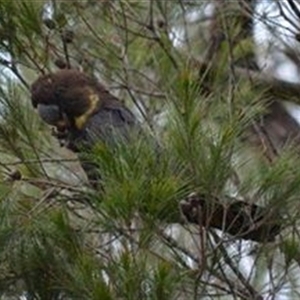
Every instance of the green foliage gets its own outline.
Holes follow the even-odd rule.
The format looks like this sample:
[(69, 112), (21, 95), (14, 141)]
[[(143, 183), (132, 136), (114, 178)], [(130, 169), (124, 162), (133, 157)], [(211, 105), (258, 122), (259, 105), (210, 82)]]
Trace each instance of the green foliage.
[[(15, 75), (12, 80), (4, 71), (0, 93), (0, 294), (3, 298), (27, 295), (27, 299), (210, 299), (251, 299), (267, 290), (275, 294), (280, 285), (287, 284), (288, 276), (265, 288), (263, 281), (268, 272), (290, 274), (291, 270), (299, 267), (299, 246), (294, 237), (298, 234), (300, 178), (298, 152), (287, 143), (270, 165), (262, 160), (263, 152), (249, 146), (247, 138), (253, 134), (253, 127), (267, 111), (266, 91), (255, 88), (249, 80), (232, 72), (232, 64), (252, 52), (249, 38), (238, 39), (243, 28), (236, 16), (239, 10), (225, 10), (219, 20), (226, 35), (232, 37), (232, 43), (224, 40), (211, 61), (205, 61), (209, 66), (206, 75), (196, 63), (207, 47), (203, 24), (188, 24), (183, 19), (184, 13), (205, 4), (199, 1), (60, 1), (0, 0), (0, 49), (4, 55), (0, 61), (2, 69)], [(57, 70), (57, 60), (94, 75), (138, 115), (144, 134), (135, 136), (130, 143), (121, 141), (112, 148), (99, 143), (91, 153), (84, 154), (98, 166), (102, 189), (92, 190), (87, 184), (79, 164), (73, 161), (74, 155), (59, 146), (48, 127), (38, 118), (30, 103), (29, 83), (46, 70)], [(251, 274), (245, 275), (240, 263), (247, 254), (243, 244), (233, 249), (238, 242), (235, 238), (216, 234), (199, 226), (183, 226), (179, 208), (180, 201), (193, 192), (216, 197), (223, 203), (234, 197), (265, 206), (277, 215), (284, 214), (282, 239), (277, 239), (276, 243), (251, 245), (248, 257), (255, 261)], [(174, 47), (170, 35), (171, 30), (184, 25), (188, 29), (190, 25), (202, 34), (181, 47)], [(46, 4), (54, 10), (46, 18), (43, 13)]]

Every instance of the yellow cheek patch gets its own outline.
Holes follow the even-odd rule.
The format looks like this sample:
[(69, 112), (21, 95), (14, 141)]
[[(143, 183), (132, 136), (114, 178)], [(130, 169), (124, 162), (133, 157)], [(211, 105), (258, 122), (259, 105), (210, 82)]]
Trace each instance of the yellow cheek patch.
[(100, 100), (98, 95), (94, 93), (91, 93), (88, 98), (89, 103), (89, 107), (87, 111), (82, 115), (76, 118), (75, 119), (75, 124), (77, 129), (82, 129), (88, 120), (89, 118), (94, 112), (97, 108)]

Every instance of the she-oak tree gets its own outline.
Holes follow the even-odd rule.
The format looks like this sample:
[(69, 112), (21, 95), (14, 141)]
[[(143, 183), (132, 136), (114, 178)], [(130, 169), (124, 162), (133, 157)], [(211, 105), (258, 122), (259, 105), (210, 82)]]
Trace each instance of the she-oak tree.
[[(197, 1), (58, 1), (0, 0), (0, 33), (1, 63), (3, 74), (1, 78), (0, 169), (1, 184), (0, 227), (1, 244), (0, 253), (0, 292), (3, 299), (144, 299), (261, 299), (289, 294), (291, 298), (298, 296), (299, 245), (298, 241), (299, 143), (299, 125), (285, 110), (283, 101), (298, 101), (300, 86), (261, 72), (253, 59), (254, 47), (251, 31), (253, 19), (261, 17), (253, 13), (254, 2), (243, 0), (232, 2), (212, 0), (204, 3)], [(101, 168), (101, 188), (90, 187), (74, 153), (61, 146), (48, 125), (43, 122), (31, 105), (30, 85), (40, 76), (69, 68), (78, 69), (104, 83), (110, 93), (130, 109), (149, 138), (138, 138), (129, 143), (118, 143), (112, 148), (97, 144), (85, 155)], [(297, 6), (290, 0), (287, 7), (297, 15)], [(174, 43), (178, 35), (185, 38), (182, 43)], [(197, 11), (197, 19), (186, 18)]]

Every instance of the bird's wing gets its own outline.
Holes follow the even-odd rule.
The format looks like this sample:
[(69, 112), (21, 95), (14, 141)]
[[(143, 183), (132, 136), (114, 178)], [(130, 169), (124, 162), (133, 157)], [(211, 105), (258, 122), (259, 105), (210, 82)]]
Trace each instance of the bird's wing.
[(85, 138), (91, 145), (95, 145), (96, 143), (101, 142), (113, 147), (117, 143), (121, 141), (125, 141), (130, 139), (130, 136), (138, 127), (135, 117), (126, 107), (120, 106), (122, 107), (111, 109), (105, 109), (101, 110), (91, 117), (89, 121), (88, 121), (84, 130), (85, 132)]
[(81, 164), (87, 175), (89, 180), (92, 184), (100, 180), (100, 176), (97, 165), (93, 162), (92, 153), (95, 146), (99, 144), (103, 144), (113, 150), (121, 143), (127, 143), (130, 139), (131, 135), (138, 132), (140, 127), (131, 111), (123, 106), (111, 108), (102, 109), (89, 118), (84, 129), (82, 130), (74, 130), (69, 134), (67, 147), (77, 153), (80, 160)]

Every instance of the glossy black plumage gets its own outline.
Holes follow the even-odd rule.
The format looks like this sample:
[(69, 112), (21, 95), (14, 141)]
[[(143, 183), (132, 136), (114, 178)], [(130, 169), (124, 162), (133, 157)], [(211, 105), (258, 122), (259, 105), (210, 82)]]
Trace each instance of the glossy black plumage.
[(103, 143), (112, 146), (121, 139), (128, 140), (131, 131), (139, 130), (139, 126), (133, 113), (121, 102), (114, 96), (107, 91), (104, 86), (94, 78), (76, 70), (61, 70), (57, 72), (41, 76), (32, 85), (31, 92), (32, 104), (37, 110), (42, 119), (51, 126), (55, 126), (58, 133), (57, 135), (59, 139), (64, 139), (67, 147), (78, 154), (80, 160), (83, 167), (87, 174), (90, 181), (98, 181), (98, 176), (94, 164), (90, 161), (86, 161), (86, 154), (90, 152), (96, 143)]

